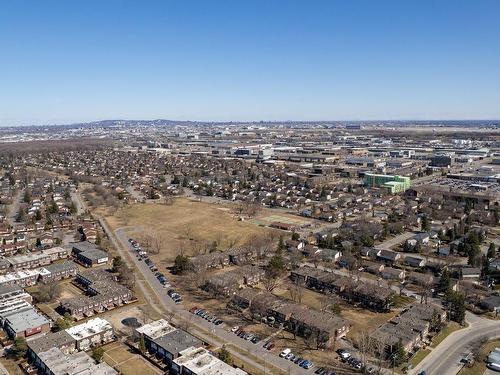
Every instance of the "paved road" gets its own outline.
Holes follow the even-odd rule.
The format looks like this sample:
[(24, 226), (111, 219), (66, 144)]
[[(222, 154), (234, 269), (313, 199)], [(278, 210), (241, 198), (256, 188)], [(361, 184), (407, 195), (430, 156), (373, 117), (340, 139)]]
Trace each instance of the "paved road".
[[(224, 325), (216, 326), (199, 317), (192, 314), (180, 305), (176, 305), (167, 294), (165, 289), (159, 282), (144, 262), (137, 259), (133, 253), (131, 257), (126, 257), (126, 252), (131, 253), (132, 249), (127, 240), (128, 238), (125, 232), (124, 228), (117, 229), (113, 234), (104, 220), (99, 219), (103, 227), (114, 244), (124, 260), (133, 259), (135, 265), (139, 270), (144, 278), (157, 296), (161, 304), (166, 310), (173, 314), (176, 318), (188, 323), (190, 332), (202, 337), (206, 341), (215, 346), (220, 346), (225, 343), (234, 345), (240, 349), (238, 352), (230, 347), (228, 348), (233, 355), (248, 363), (265, 373), (270, 373), (266, 367), (254, 361), (250, 356), (261, 358), (266, 362), (266, 366), (272, 365), (280, 369), (285, 373), (294, 375), (313, 374), (313, 369), (305, 370), (290, 362), (281, 358), (274, 354), (267, 351), (261, 346), (263, 343), (256, 345), (239, 338), (228, 330), (230, 329)], [(120, 243), (115, 243), (115, 235)], [(249, 353), (250, 357), (240, 352)]]
[(78, 192), (74, 190), (72, 190), (70, 194), (71, 196), (71, 200), (74, 202), (77, 209), (77, 215), (80, 215), (84, 213), (86, 208), (84, 207), (86, 207), (83, 201), (83, 200)]
[(392, 250), (392, 246), (393, 247), (402, 243), (415, 235), (415, 233), (410, 231), (407, 231), (392, 238), (386, 240), (379, 244), (375, 246), (376, 249), (385, 250)]
[(471, 313), (467, 312), (466, 319), (470, 327), (451, 333), (445, 340), (429, 353), (427, 357), (413, 370), (408, 374), (414, 375), (424, 370), (430, 375), (456, 375), (463, 366), (460, 361), (463, 356), (469, 353), (474, 343), (487, 339), (491, 339), (500, 337), (500, 325), (498, 321), (481, 318)]
[(15, 196), (14, 195), (12, 203), (9, 207), (9, 212), (7, 216), (7, 220), (11, 226), (15, 226), (16, 222), (16, 218), (19, 211), (19, 208), (23, 194), (24, 194), (24, 189), (19, 189)]
[(9, 374), (8, 370), (4, 367), (4, 365), (0, 363), (0, 375), (9, 375)]

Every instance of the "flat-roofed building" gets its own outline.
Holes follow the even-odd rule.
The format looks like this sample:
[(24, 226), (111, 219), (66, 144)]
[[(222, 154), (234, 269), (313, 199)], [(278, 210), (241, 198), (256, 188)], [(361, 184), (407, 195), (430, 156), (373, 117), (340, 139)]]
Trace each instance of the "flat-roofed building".
[(47, 255), (50, 257), (51, 261), (55, 261), (61, 259), (65, 259), (69, 257), (70, 253), (70, 249), (61, 247), (53, 247), (47, 249), (41, 250), (42, 253)]
[(23, 287), (35, 285), (37, 282), (40, 274), (40, 270), (22, 270), (24, 271), (11, 272), (0, 276), (0, 286), (7, 285), (15, 285)]
[(76, 340), (76, 350), (87, 350), (92, 347), (101, 345), (114, 340), (114, 331), (112, 325), (106, 320), (98, 317), (89, 320), (86, 322), (66, 329), (67, 333)]
[[(180, 356), (180, 352), (190, 347), (198, 347), (202, 346), (202, 342), (184, 330), (177, 329), (151, 341), (147, 346), (150, 353), (156, 355), (156, 357), (160, 359), (169, 366), (171, 365), (172, 361)], [(145, 340), (145, 342), (149, 340)]]
[(204, 348), (199, 348), (191, 347), (182, 351), (180, 356), (172, 362), (171, 373), (175, 375), (244, 375), (248, 373), (240, 369), (235, 368), (227, 364), (211, 354), (209, 351)]
[(133, 294), (131, 290), (115, 281), (115, 277), (111, 273), (101, 269), (89, 270), (77, 274), (76, 281), (86, 289), (88, 295), (63, 300), (60, 305), (62, 309), (70, 314), (76, 319), (80, 319), (115, 308), (124, 304), (128, 303), (133, 300)]
[(23, 300), (27, 302), (32, 302), (32, 298), (30, 294), (26, 293), (22, 288), (16, 285), (2, 285), (0, 288), (0, 304), (10, 301), (15, 300)]
[(73, 261), (67, 260), (69, 261), (64, 261), (60, 263), (54, 263), (43, 268), (46, 272), (42, 272), (39, 277), (39, 282), (47, 283), (61, 280), (67, 278), (76, 276), (78, 271), (78, 267)]
[(12, 311), (3, 316), (3, 321), (4, 329), (11, 338), (20, 337), (25, 337), (25, 338), (39, 334), (49, 332), (51, 327), (51, 321), (36, 310), (33, 306), (30, 305), (23, 308)]
[(86, 267), (95, 267), (95, 266), (107, 264), (109, 258), (108, 253), (100, 249), (94, 244), (87, 241), (82, 241), (84, 242), (73, 243), (72, 254), (78, 262)]
[(45, 352), (39, 354), (38, 370), (41, 374), (54, 375), (114, 375), (119, 373), (104, 362), (97, 364), (94, 359), (84, 352), (79, 352), (71, 354), (67, 354), (63, 352), (58, 348), (52, 348)]
[(136, 333), (140, 336), (142, 336), (146, 339), (150, 340), (150, 341), (160, 337), (171, 332), (177, 329), (164, 319), (160, 319), (144, 325), (136, 329)]
[(28, 253), (28, 254), (11, 257), (7, 259), (10, 264), (11, 270), (16, 271), (22, 270), (31, 269), (47, 265), (51, 263), (51, 259), (50, 255), (41, 253)]

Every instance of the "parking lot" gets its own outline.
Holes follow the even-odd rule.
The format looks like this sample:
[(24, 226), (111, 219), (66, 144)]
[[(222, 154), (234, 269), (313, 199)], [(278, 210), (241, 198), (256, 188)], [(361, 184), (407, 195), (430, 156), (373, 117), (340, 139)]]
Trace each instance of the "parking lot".
[[(299, 338), (292, 338), (291, 334), (277, 327), (271, 327), (266, 324), (246, 322), (236, 315), (232, 315), (229, 320), (224, 314), (219, 315), (215, 310), (205, 306), (205, 299), (200, 298), (200, 306), (186, 305), (182, 299), (181, 293), (175, 290), (174, 275), (164, 275), (152, 261), (146, 262), (147, 254), (140, 254), (140, 244), (133, 245), (132, 239), (123, 239), (123, 231), (121, 237), (122, 242), (127, 241), (129, 250), (135, 254), (136, 262), (162, 300), (169, 300), (168, 304), (179, 314), (188, 325), (194, 327), (198, 326), (203, 327), (213, 335), (224, 342), (233, 344), (245, 351), (262, 359), (268, 363), (286, 370), (291, 374), (320, 374), (324, 375), (335, 374), (354, 374), (357, 370), (347, 362), (342, 364), (332, 358), (339, 358), (337, 354), (321, 351), (299, 350), (291, 356), (280, 356), (283, 345), (283, 337), (289, 337), (285, 342), (296, 343), (304, 342)], [(321, 361), (322, 364), (314, 363), (304, 355), (298, 353), (312, 353), (309, 358), (318, 356), (327, 359)], [(233, 323), (240, 326), (236, 330)], [(304, 348), (305, 344), (299, 344)], [(280, 344), (276, 345), (279, 339)]]

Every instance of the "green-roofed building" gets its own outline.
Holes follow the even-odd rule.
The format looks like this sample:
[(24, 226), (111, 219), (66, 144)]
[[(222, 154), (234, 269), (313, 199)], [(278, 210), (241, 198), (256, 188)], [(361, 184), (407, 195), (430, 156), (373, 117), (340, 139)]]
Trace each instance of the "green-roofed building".
[(364, 182), (365, 186), (386, 188), (391, 194), (395, 194), (400, 193), (405, 191), (411, 187), (411, 182), (409, 177), (402, 176), (396, 175), (387, 175), (367, 173), (364, 176)]

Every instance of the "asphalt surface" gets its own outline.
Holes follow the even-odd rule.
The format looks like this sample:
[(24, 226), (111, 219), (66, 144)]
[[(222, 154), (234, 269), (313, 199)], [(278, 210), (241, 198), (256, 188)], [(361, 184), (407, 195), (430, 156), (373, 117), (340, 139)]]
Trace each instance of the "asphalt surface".
[(8, 221), (11, 226), (15, 226), (16, 222), (16, 218), (18, 214), (21, 201), (22, 197), (24, 193), (24, 189), (19, 189), (15, 196), (14, 195), (12, 203), (9, 208), (9, 212), (7, 216)]
[(461, 359), (469, 353), (475, 343), (494, 338), (500, 337), (500, 322), (482, 318), (468, 312), (465, 319), (469, 323), (468, 327), (452, 333), (441, 343), (434, 349), (429, 354), (414, 370), (410, 371), (409, 375), (414, 375), (425, 370), (428, 375), (456, 375), (463, 366)]
[(375, 246), (376, 249), (385, 250), (392, 250), (392, 246), (393, 247), (402, 243), (411, 238), (415, 235), (415, 233), (410, 231), (406, 231), (392, 238), (386, 240), (379, 244)]
[[(117, 247), (120, 252), (127, 251), (131, 254), (135, 264), (144, 278), (156, 294), (162, 305), (166, 310), (174, 314), (176, 318), (189, 322), (190, 331), (203, 331), (204, 340), (217, 347), (226, 344), (231, 344), (240, 349), (239, 351), (229, 350), (235, 355), (265, 373), (270, 373), (269, 367), (265, 368), (262, 364), (256, 362), (250, 357), (257, 357), (266, 362), (266, 366), (272, 365), (280, 369), (287, 374), (314, 374), (314, 367), (308, 370), (303, 369), (291, 362), (280, 358), (276, 353), (272, 353), (263, 348), (264, 340), (257, 344), (241, 339), (231, 332), (229, 327), (224, 324), (216, 326), (202, 318), (191, 313), (183, 308), (181, 304), (177, 305), (173, 301), (167, 294), (167, 289), (163, 287), (145, 263), (137, 258), (134, 251), (128, 242), (128, 238), (123, 227), (115, 231), (116, 237), (120, 243)], [(106, 223), (101, 220), (104, 228), (109, 231)], [(240, 352), (249, 353), (251, 356), (246, 356)], [(125, 261), (128, 257), (121, 256)]]

